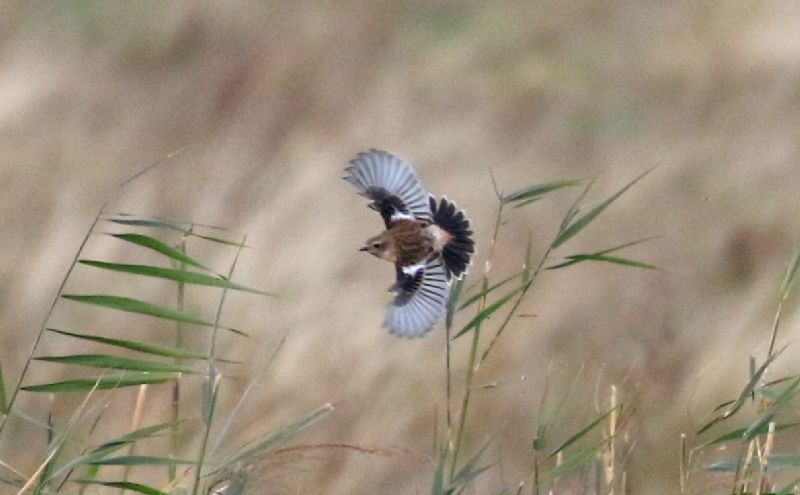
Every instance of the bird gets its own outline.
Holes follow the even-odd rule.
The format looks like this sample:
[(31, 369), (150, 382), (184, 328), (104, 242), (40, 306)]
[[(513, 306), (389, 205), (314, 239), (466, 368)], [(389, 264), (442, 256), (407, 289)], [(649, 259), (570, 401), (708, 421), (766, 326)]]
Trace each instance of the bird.
[(444, 197), (439, 200), (425, 191), (411, 164), (387, 151), (372, 149), (359, 153), (350, 161), (343, 179), (356, 187), (359, 194), (370, 200), (367, 206), (379, 213), (383, 220), (385, 230), (367, 240), (359, 250), (395, 264), (395, 282), (389, 289), (395, 296), (387, 307), (382, 326), (398, 337), (411, 338), (424, 337), (445, 314), (452, 281), (465, 276), (475, 252), (475, 245), (469, 219), (453, 202)]

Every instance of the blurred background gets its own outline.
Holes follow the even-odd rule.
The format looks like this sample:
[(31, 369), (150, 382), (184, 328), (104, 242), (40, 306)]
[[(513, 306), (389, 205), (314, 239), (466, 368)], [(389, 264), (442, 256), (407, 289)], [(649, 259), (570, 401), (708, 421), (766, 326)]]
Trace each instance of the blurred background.
[[(379, 327), (394, 269), (356, 250), (382, 223), (341, 177), (350, 157), (370, 147), (387, 149), (413, 162), (428, 191), (456, 200), (472, 218), (479, 251), (467, 284), (482, 276), (497, 205), (489, 170), (502, 192), (552, 180), (597, 177), (587, 201), (595, 205), (651, 166), (656, 169), (553, 257), (610, 247), (643, 237), (660, 236), (623, 254), (661, 267), (657, 272), (591, 263), (543, 273), (520, 310), (536, 318), (514, 318), (480, 373), (477, 383), (502, 382), (501, 387), (477, 390), (467, 438), (471, 449), (492, 438), (486, 459), (499, 464), (476, 483), (475, 493), (496, 493), (529, 476), (538, 405), (549, 372), (552, 395), (561, 396), (575, 382), (577, 403), (604, 406), (610, 385), (617, 386), (621, 401), (633, 405), (628, 476), (631, 493), (677, 493), (680, 433), (694, 431), (716, 405), (732, 396), (748, 380), (748, 355), (765, 356), (782, 274), (800, 230), (800, 2), (625, 2), (592, 0), (527, 2), (5, 2), (0, 5), (0, 238), (0, 358), (8, 386), (15, 383), (54, 295), (99, 208), (224, 226), (247, 234), (249, 246), (235, 272), (240, 282), (283, 294), (282, 301), (239, 295), (231, 298), (227, 319), (254, 334), (250, 342), (231, 341), (225, 351), (249, 363), (233, 373), (245, 378), (258, 370), (286, 335), (286, 343), (237, 422), (238, 439), (273, 428), (330, 401), (338, 410), (302, 438), (302, 443), (339, 443), (380, 450), (380, 454), (323, 448), (288, 470), (285, 488), (305, 480), (304, 493), (425, 493), (433, 477), (431, 442), (435, 423), (445, 411), (443, 328), (416, 342), (396, 340)], [(565, 190), (505, 215), (490, 276), (497, 281), (520, 270), (528, 238), (540, 257), (579, 190)], [(7, 441), (0, 454), (30, 474), (41, 461), (45, 434), (20, 423), (9, 432), (32, 447), (22, 456)], [(125, 260), (116, 246), (91, 237), (88, 247), (100, 259)], [(779, 343), (795, 340), (799, 325), (789, 304)], [(597, 413), (578, 406), (565, 422), (575, 428)], [(463, 370), (469, 342), (455, 343), (454, 369)], [(35, 416), (44, 399), (23, 397), (19, 406)], [(75, 343), (47, 337), (43, 348), (56, 353)], [(118, 185), (151, 163), (165, 161), (121, 190)], [(207, 253), (225, 270), (230, 253)], [(796, 362), (785, 356), (777, 366), (796, 373)], [(237, 381), (224, 398), (234, 401), (244, 384)], [(150, 414), (163, 418), (168, 390), (163, 400)], [(75, 272), (90, 288), (91, 272)], [(132, 408), (134, 391), (119, 406)]]

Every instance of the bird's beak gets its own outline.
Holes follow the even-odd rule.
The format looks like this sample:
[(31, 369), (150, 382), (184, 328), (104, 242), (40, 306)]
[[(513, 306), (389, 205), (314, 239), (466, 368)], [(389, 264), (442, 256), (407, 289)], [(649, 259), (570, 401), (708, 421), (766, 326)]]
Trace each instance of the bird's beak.
[(364, 247), (359, 248), (359, 251), (368, 251), (368, 247), (366, 246), (362, 246)]

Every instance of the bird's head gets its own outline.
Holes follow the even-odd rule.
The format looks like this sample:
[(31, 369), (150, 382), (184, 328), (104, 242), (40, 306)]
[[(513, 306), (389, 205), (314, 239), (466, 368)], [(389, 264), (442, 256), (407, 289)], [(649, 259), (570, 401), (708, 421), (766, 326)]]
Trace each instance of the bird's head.
[(368, 239), (364, 245), (358, 250), (367, 252), (379, 258), (393, 261), (394, 255), (390, 238), (385, 231), (384, 233)]

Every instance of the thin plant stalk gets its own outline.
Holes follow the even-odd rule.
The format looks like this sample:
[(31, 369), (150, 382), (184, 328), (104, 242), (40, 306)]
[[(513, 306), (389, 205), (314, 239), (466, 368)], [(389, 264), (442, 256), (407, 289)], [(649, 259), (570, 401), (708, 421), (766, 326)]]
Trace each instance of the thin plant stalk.
[[(462, 443), (466, 418), (471, 396), (473, 378), (479, 364), (477, 360), (477, 353), (480, 340), (481, 326), (482, 322), (478, 322), (473, 332), (466, 377), (465, 389), (458, 421), (458, 425), (455, 435), (455, 443), (451, 439), (450, 444), (454, 443), (450, 469), (450, 478), (452, 479), (456, 472), (458, 458)], [(486, 307), (487, 291), (489, 284), (488, 280), (496, 242), (498, 236), (503, 210), (503, 204), (501, 199), (498, 209), (492, 238), (484, 272), (481, 289), (483, 295), (478, 303), (477, 314), (481, 314)]]
[[(206, 456), (216, 401), (218, 388), (221, 377), (216, 368), (215, 362), (216, 350), (216, 340), (222, 311), (228, 291), (225, 287), (222, 292), (209, 342), (208, 354), (209, 358), (208, 371), (209, 386), (208, 407), (207, 415), (205, 415), (205, 427), (198, 455), (198, 461), (194, 473), (194, 481), (192, 491), (192, 495), (197, 495), (200, 485), (200, 480)], [(247, 236), (244, 235), (238, 249), (230, 268), (228, 275), (228, 279), (232, 278), (235, 269), (240, 255), (246, 243)]]
[[(137, 397), (131, 423), (131, 432), (136, 431), (140, 427), (148, 386), (147, 384), (143, 384), (138, 387)], [(126, 464), (122, 479), (123, 481), (127, 481), (132, 466)], [(132, 442), (128, 448), (128, 455), (133, 455), (135, 451), (136, 443)], [(124, 495), (125, 490), (123, 487), (119, 492)]]
[[(177, 424), (180, 417), (180, 379), (174, 379), (172, 386), (171, 409), (171, 420), (174, 426), (170, 427), (170, 450), (169, 455), (171, 459), (177, 459), (178, 437)], [(176, 304), (178, 312), (183, 312), (185, 303), (185, 285), (181, 280), (177, 287), (177, 299)], [(184, 326), (181, 322), (176, 322), (176, 329), (175, 346), (183, 349), (185, 337)], [(183, 236), (177, 250), (186, 255), (186, 241), (187, 237), (194, 227), (193, 223), (189, 228), (187, 233)], [(169, 463), (168, 468), (168, 479), (173, 480), (177, 474), (177, 467), (175, 463)], [(186, 270), (186, 263), (181, 261), (180, 266), (180, 270)], [(182, 365), (183, 360), (179, 358), (175, 358), (176, 365)]]
[(33, 356), (38, 347), (47, 327), (48, 322), (72, 272), (77, 264), (77, 262), (88, 240), (104, 211), (105, 205), (103, 205), (98, 212), (82, 241), (53, 299), (50, 307), (46, 314), (43, 322), (28, 354), (24, 365), (17, 382), (11, 393), (11, 395), (6, 406), (6, 413), (0, 420), (0, 436), (3, 431), (8, 419), (11, 415), (12, 408), (21, 389), (21, 385), (33, 360)]

